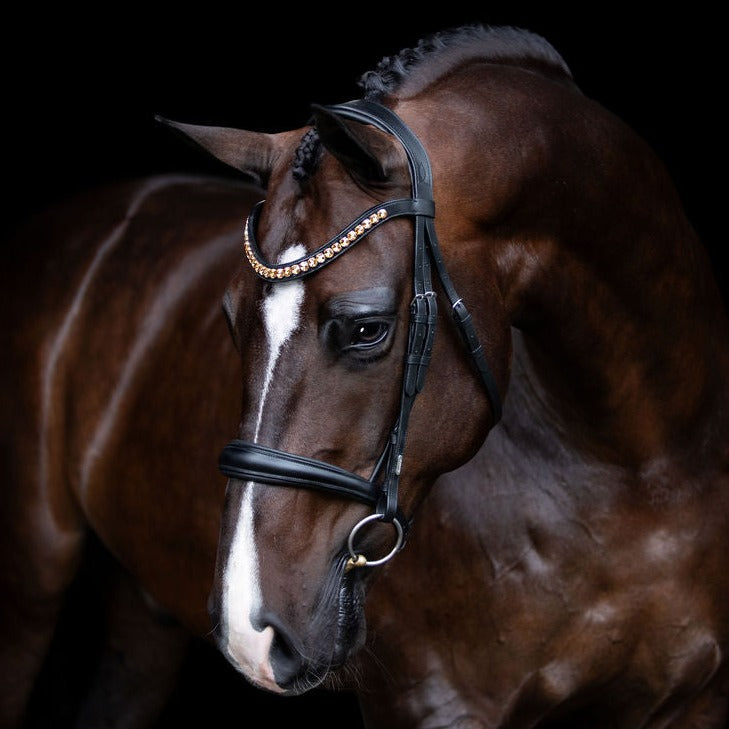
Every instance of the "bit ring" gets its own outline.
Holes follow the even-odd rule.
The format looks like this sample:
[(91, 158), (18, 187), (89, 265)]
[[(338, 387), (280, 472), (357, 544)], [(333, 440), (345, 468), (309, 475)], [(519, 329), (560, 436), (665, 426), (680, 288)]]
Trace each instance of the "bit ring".
[(368, 560), (362, 554), (358, 554), (354, 549), (354, 539), (360, 528), (366, 524), (376, 520), (382, 520), (383, 516), (380, 514), (372, 514), (365, 517), (354, 526), (348, 538), (348, 548), (350, 556), (345, 565), (345, 572), (355, 567), (373, 567), (382, 565), (392, 558), (401, 549), (404, 538), (404, 532), (402, 526), (396, 517), (392, 521), (397, 533), (395, 545), (389, 553), (380, 559), (374, 560)]

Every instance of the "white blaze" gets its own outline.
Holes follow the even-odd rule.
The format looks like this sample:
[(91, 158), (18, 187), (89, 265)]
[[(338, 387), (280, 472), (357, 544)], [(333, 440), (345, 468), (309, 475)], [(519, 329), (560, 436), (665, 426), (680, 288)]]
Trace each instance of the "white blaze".
[[(253, 526), (253, 512), (252, 501), (254, 484), (248, 483), (244, 497), (223, 578), (222, 619), (227, 628), (227, 652), (229, 659), (253, 681), (272, 691), (281, 691), (275, 681), (269, 658), (273, 629), (269, 626), (258, 632), (250, 622), (251, 613), (260, 609), (262, 599), (259, 581), (259, 570)], [(273, 282), (269, 296), (263, 301), (262, 312), (268, 345), (268, 360), (260, 396), (254, 441), (258, 438), (266, 400), (272, 381), (277, 360), (283, 347), (299, 325), (304, 289), (302, 281)], [(284, 252), (278, 262), (293, 260), (306, 254), (304, 247), (298, 244)]]

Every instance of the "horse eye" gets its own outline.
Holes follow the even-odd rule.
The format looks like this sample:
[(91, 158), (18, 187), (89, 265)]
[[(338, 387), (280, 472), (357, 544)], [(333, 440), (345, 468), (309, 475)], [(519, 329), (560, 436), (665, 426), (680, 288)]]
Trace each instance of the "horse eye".
[(386, 337), (389, 331), (389, 326), (387, 322), (379, 320), (357, 322), (353, 328), (351, 338), (348, 346), (361, 349), (373, 347), (381, 343)]

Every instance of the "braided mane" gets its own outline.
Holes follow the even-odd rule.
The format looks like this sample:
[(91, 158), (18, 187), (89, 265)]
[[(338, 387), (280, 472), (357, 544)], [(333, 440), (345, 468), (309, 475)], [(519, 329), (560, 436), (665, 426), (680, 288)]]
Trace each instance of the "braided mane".
[[(377, 101), (396, 92), (403, 97), (417, 93), (449, 69), (471, 60), (482, 59), (492, 63), (516, 66), (534, 71), (560, 82), (572, 84), (572, 75), (564, 60), (544, 38), (529, 31), (511, 27), (491, 27), (479, 25), (466, 25), (436, 33), (419, 41), (414, 48), (401, 50), (398, 54), (383, 58), (374, 70), (367, 72), (360, 77), (358, 84), (363, 90), (365, 100)], [(317, 130), (310, 130), (305, 136), (296, 152), (292, 168), (295, 179), (303, 183), (316, 169), (321, 152)]]
[[(402, 50), (398, 55), (383, 58), (374, 71), (367, 72), (360, 78), (359, 86), (364, 89), (366, 99), (376, 101), (396, 91), (402, 96), (412, 95), (426, 86), (446, 70), (470, 60), (481, 59), (490, 62), (530, 69), (556, 80), (571, 82), (572, 76), (568, 66), (554, 48), (542, 37), (529, 31), (511, 27), (490, 27), (478, 25), (468, 25), (439, 32), (419, 41), (415, 48)], [(416, 78), (412, 73), (416, 70), (420, 72)]]

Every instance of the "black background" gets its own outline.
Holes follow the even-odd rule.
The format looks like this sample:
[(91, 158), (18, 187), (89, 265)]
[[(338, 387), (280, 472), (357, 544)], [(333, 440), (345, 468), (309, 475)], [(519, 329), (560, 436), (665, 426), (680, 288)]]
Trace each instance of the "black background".
[(459, 9), (458, 2), (427, 12), (408, 5), (409, 14), (401, 19), (390, 18), (387, 5), (296, 5), (296, 12), (272, 1), (265, 10), (244, 4), (206, 5), (190, 9), (127, 5), (92, 11), (53, 10), (5, 23), (6, 41), (2, 48), (5, 200), (6, 220), (10, 224), (72, 191), (108, 180), (174, 170), (229, 173), (228, 169), (190, 147), (153, 120), (155, 114), (196, 123), (235, 126), (263, 131), (290, 130), (307, 122), (309, 103), (335, 103), (359, 96), (356, 80), (386, 55), (393, 54), (435, 30), (470, 22), (520, 26), (544, 35), (565, 58), (582, 90), (622, 117), (651, 144), (672, 171), (692, 221), (712, 250), (719, 244), (716, 238), (723, 206), (716, 181), (723, 168), (725, 126), (720, 108), (726, 87), (723, 25), (715, 14), (701, 11), (697, 4), (640, 15), (632, 5), (586, 3), (570, 11), (553, 3), (487, 3), (482, 11)]
[[(697, 5), (638, 16), (635, 7), (588, 3), (577, 10), (545, 2), (532, 6), (518, 3), (488, 3), (463, 11), (453, 2), (429, 12), (404, 4), (405, 18), (390, 18), (388, 4), (286, 5), (270, 3), (263, 9), (244, 4), (182, 6), (108, 6), (83, 11), (34, 9), (6, 17), (2, 58), (4, 216), (7, 230), (42, 208), (78, 190), (108, 181), (169, 171), (235, 174), (191, 147), (154, 121), (155, 114), (193, 123), (233, 126), (272, 132), (301, 126), (307, 121), (309, 103), (335, 103), (359, 96), (356, 80), (379, 61), (435, 30), (470, 22), (523, 27), (544, 35), (565, 58), (582, 90), (622, 117), (652, 145), (672, 173), (691, 219), (714, 258), (717, 277), (726, 288), (721, 260), (725, 203), (723, 172), (725, 125), (720, 108), (726, 86), (721, 21)], [(290, 701), (257, 692), (231, 673), (211, 650), (197, 647), (183, 674), (180, 687), (159, 729), (184, 723), (191, 726), (284, 726), (295, 720), (316, 722), (318, 726), (359, 726), (354, 701), (321, 692)], [(255, 719), (260, 710), (268, 719)]]

